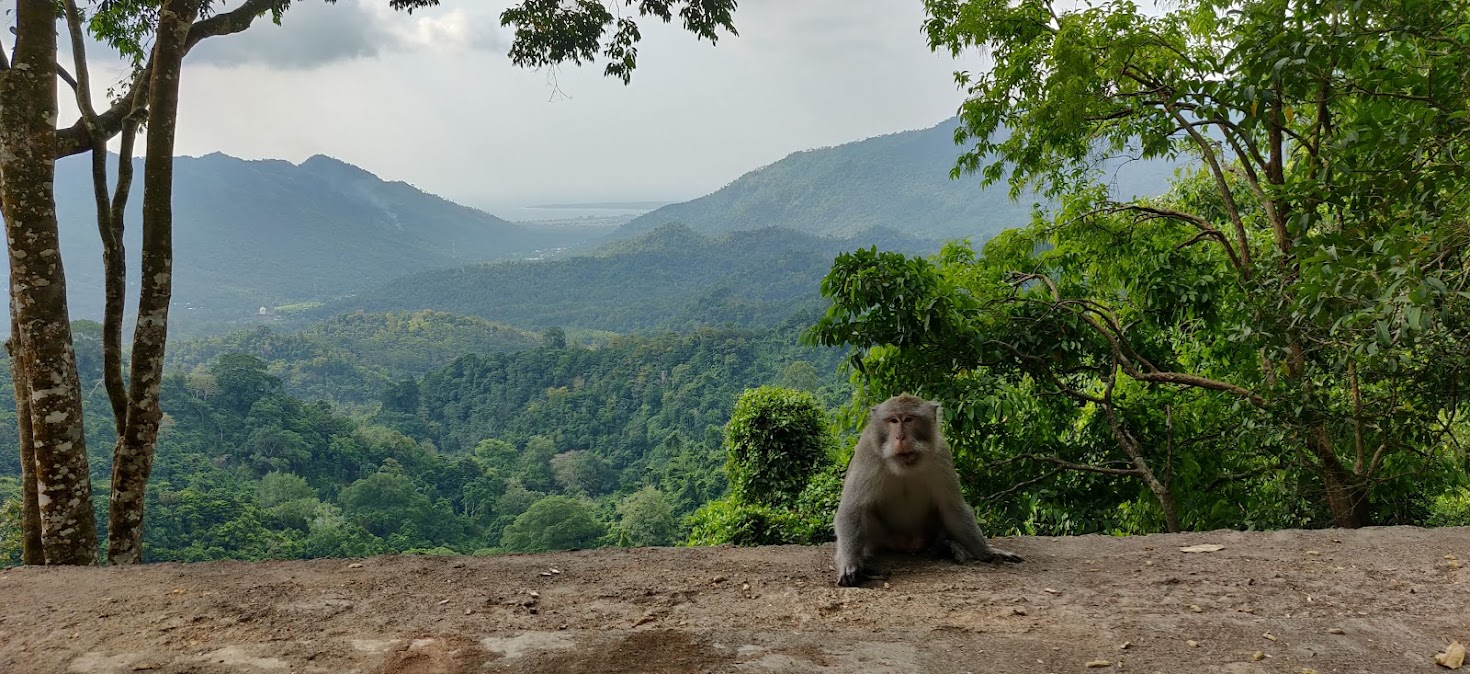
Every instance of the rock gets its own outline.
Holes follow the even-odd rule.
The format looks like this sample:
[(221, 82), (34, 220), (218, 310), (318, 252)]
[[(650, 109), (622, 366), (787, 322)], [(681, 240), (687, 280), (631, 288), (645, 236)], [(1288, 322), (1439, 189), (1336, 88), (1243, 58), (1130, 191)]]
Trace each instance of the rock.
[(1226, 547), (1219, 544), (1200, 544), (1198, 545), (1188, 546), (1180, 548), (1180, 551), (1186, 553), (1205, 553), (1218, 552)]
[(1264, 652), (1259, 650), (1252, 653), (1251, 658), (1252, 661), (1259, 661), (1263, 660), (1266, 656)]
[(1463, 666), (1466, 655), (1466, 648), (1457, 641), (1452, 641), (1445, 651), (1436, 655), (1434, 659), (1439, 666), (1449, 669), (1459, 669)]
[(1334, 634), (1339, 635), (1345, 634), (1345, 632), (1342, 628), (1338, 628), (1334, 627), (1335, 628), (1330, 628), (1326, 631), (1330, 634)]
[(359, 562), (355, 562), (347, 565), (347, 569), (359, 569), (364, 567), (364, 564)]
[(1200, 643), (1194, 640), (1186, 640), (1186, 645), (1192, 648), (1196, 648), (1199, 647)]
[(1085, 663), (1085, 667), (1090, 668), (1094, 668), (1109, 667), (1112, 663), (1107, 660), (1098, 659), (1100, 660), (1095, 660)]

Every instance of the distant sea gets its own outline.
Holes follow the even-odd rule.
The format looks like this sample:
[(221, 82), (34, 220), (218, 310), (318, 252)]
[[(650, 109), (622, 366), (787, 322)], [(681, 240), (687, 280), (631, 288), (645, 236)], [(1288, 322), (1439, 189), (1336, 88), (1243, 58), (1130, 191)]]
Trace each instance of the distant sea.
[(595, 203), (581, 204), (485, 205), (480, 208), (498, 217), (515, 222), (560, 221), (583, 218), (631, 218), (653, 210), (665, 204), (665, 202), (627, 202), (625, 203)]

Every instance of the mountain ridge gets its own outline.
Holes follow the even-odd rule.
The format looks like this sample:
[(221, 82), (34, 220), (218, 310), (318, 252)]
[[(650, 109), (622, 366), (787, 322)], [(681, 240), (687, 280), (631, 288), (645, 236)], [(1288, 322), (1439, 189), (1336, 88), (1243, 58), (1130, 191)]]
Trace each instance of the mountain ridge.
[[(571, 235), (528, 228), (422, 190), (406, 182), (383, 180), (368, 170), (320, 153), (298, 163), (277, 159), (247, 160), (215, 152), (175, 158), (174, 209), (174, 322), (184, 326), (197, 321), (238, 322), (252, 319), (261, 307), (326, 300), (418, 271), (528, 255), (538, 250), (567, 244)], [(72, 317), (91, 320), (101, 316), (102, 272), (88, 157), (68, 157), (57, 162), (56, 189), (62, 253), (67, 271)], [(124, 242), (129, 258), (130, 296), (136, 292), (141, 213), (141, 158), (134, 158), (135, 183), (126, 216)], [(118, 156), (109, 154), (109, 165), (115, 168)]]
[[(1028, 224), (1033, 203), (1043, 200), (1032, 194), (1012, 200), (1005, 184), (982, 188), (978, 175), (951, 179), (949, 172), (964, 149), (953, 142), (958, 119), (951, 118), (927, 128), (885, 134), (843, 144), (796, 151), (775, 162), (753, 169), (706, 196), (660, 208), (630, 221), (616, 234), (629, 237), (669, 222), (681, 222), (702, 233), (719, 233), (777, 225), (815, 234), (850, 237), (869, 227), (885, 227), (918, 237), (937, 240), (967, 238), (978, 245), (1003, 229)], [(1174, 164), (1153, 160), (1130, 161), (1117, 159), (1104, 162), (1103, 168), (1114, 174), (1115, 189), (1124, 194), (1156, 194), (1164, 192)]]

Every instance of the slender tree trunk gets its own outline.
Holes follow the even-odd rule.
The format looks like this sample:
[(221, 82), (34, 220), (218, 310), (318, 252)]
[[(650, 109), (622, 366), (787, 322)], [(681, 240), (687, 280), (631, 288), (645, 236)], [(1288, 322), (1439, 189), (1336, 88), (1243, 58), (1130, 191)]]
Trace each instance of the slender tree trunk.
[(30, 397), (19, 346), (19, 329), (13, 300), (11, 306), (11, 338), (5, 343), (11, 359), (12, 375), (16, 403), (22, 489), (22, 563), (28, 565), (43, 565), (45, 561), (40, 531), (40, 515), (35, 474), (35, 458), (30, 416)]
[(115, 564), (141, 563), (145, 488), (151, 469), (161, 416), (159, 390), (162, 374), (172, 282), (172, 168), (180, 73), (188, 32), (199, 11), (200, 0), (165, 0), (160, 12), (153, 58), (153, 74), (149, 89), (149, 124), (144, 174), (140, 297), (133, 344), (126, 428), (115, 449), (109, 515), (109, 562)]
[(16, 304), (20, 361), (27, 382), (42, 544), (47, 564), (94, 564), (97, 560), (97, 539), (84, 434), (80, 390), (70, 327), (53, 192), (57, 107), (56, 82), (56, 4), (51, 0), (17, 0), (15, 62), (0, 74), (0, 187), (7, 230), (12, 296)]
[[(119, 149), (118, 180), (106, 224), (111, 231), (111, 237), (103, 233), (104, 258), (105, 298), (102, 341), (104, 380), (114, 415), (117, 437), (121, 438), (126, 433), (127, 401), (127, 388), (124, 381), (122, 359), (122, 342), (126, 289), (126, 261), (124, 243), (124, 215), (133, 176), (133, 152), (138, 122), (135, 117), (124, 122)], [(99, 211), (99, 228), (103, 219)], [(105, 183), (105, 166), (103, 172)]]
[(91, 164), (99, 234), (102, 243), (105, 295), (102, 348), (103, 352), (103, 378), (113, 412), (116, 435), (122, 438), (126, 422), (127, 400), (121, 362), (121, 337), (126, 285), (126, 263), (123, 244), (122, 214), (131, 180), (132, 149), (137, 127), (135, 116), (129, 114), (123, 122), (117, 197), (109, 201), (107, 171), (107, 139), (91, 101), (90, 70), (87, 62), (82, 17), (75, 0), (66, 0), (64, 4), (66, 20), (72, 47), (76, 101), (91, 140)]

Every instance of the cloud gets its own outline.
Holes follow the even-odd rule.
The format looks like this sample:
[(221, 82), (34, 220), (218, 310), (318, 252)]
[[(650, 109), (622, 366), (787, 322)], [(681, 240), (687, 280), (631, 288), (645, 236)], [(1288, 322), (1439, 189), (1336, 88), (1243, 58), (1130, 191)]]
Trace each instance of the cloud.
[(265, 24), (217, 41), (250, 40), (250, 33), (280, 33), (283, 41), (315, 39), (308, 12), (316, 12), (326, 27), (355, 25), (358, 42), (374, 46), (373, 56), (339, 56), (316, 67), (277, 68), (263, 46), (238, 56), (227, 72), (210, 66), (184, 76), (177, 152), (196, 155), (219, 151), (242, 157), (298, 160), (324, 153), (467, 204), (486, 207), (556, 201), (685, 199), (699, 196), (793, 151), (933, 125), (953, 114), (965, 95), (953, 85), (954, 59), (930, 51), (921, 32), (923, 4), (890, 0), (742, 0), (735, 19), (740, 36), (722, 36), (717, 47), (695, 39), (679, 26), (644, 19), (638, 70), (629, 86), (602, 76), (603, 62), (581, 68), (527, 69), (514, 66), (504, 54), (511, 33), (498, 25), (498, 14), (509, 1), (457, 0), (409, 15), (389, 10), (386, 0), (344, 0), (327, 7), (319, 0), (296, 0), (281, 29)]
[(191, 51), (188, 63), (218, 66), (257, 65), (280, 70), (311, 70), (339, 62), (376, 58), (408, 51), (428, 50), (454, 52), (483, 51), (503, 53), (508, 49), (508, 38), (498, 25), (498, 15), (485, 10), (429, 8), (410, 13), (394, 11), (380, 0), (340, 0), (334, 4), (311, 0), (298, 0), (276, 26), (264, 16), (243, 33), (208, 39)]
[(483, 51), (504, 54), (510, 49), (510, 35), (508, 30), (500, 27), (498, 14), (482, 7), (477, 9), (455, 9), (444, 11), (421, 10), (413, 14), (411, 18), (403, 15), (396, 17), (391, 29), (404, 44), (413, 48), (426, 48), (450, 52)]

